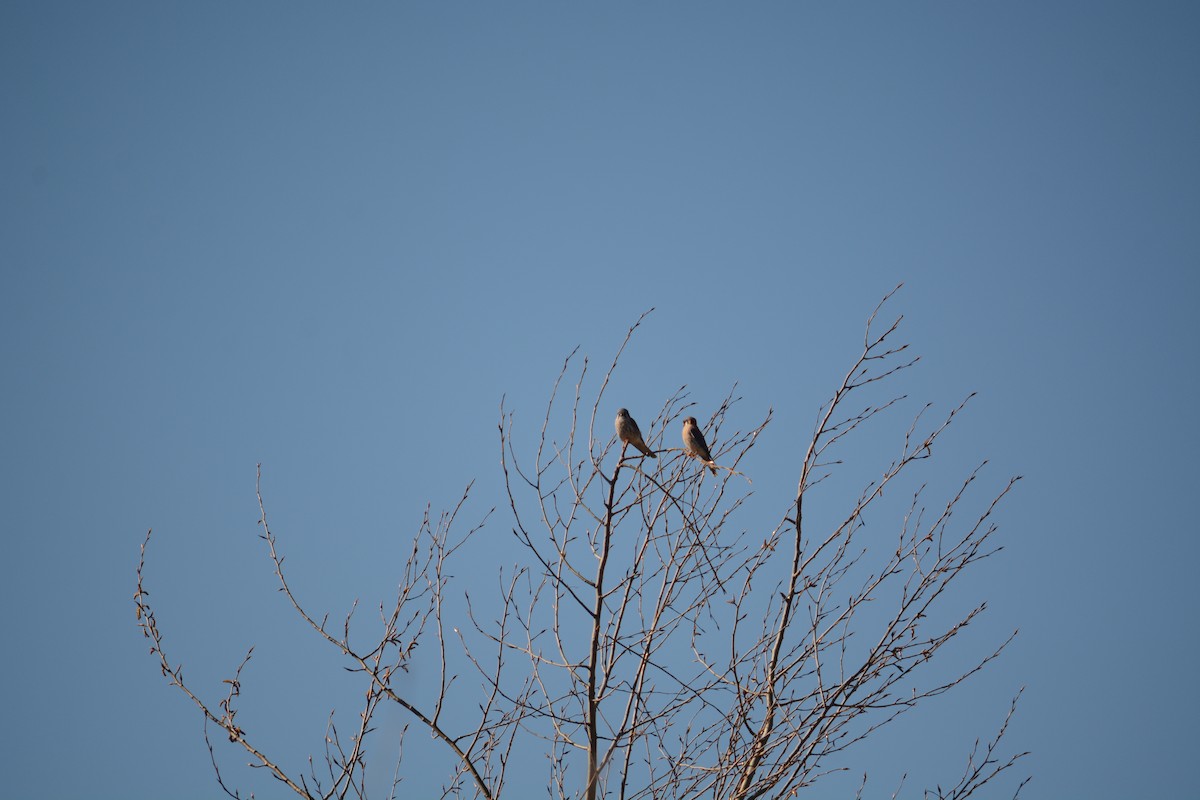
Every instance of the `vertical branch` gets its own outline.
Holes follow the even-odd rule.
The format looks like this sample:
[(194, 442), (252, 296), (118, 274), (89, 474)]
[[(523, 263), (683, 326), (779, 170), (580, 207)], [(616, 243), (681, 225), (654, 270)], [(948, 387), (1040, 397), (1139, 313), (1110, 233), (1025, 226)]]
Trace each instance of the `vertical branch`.
[(587, 672), (587, 719), (588, 773), (586, 794), (587, 800), (596, 800), (601, 766), (599, 758), (599, 709), (600, 701), (597, 695), (597, 679), (600, 668), (600, 649), (606, 592), (605, 587), (605, 575), (607, 568), (612, 537), (616, 487), (627, 447), (622, 445), (621, 455), (614, 469), (612, 478), (608, 480), (608, 496), (605, 502), (605, 512), (601, 543), (601, 550), (594, 583), (594, 603), (592, 611), (592, 623)]
[[(897, 358), (909, 345), (890, 343), (902, 316), (881, 332), (873, 330), (877, 315), (896, 290), (891, 291), (868, 318), (862, 350), (830, 400), (821, 409), (803, 460), (791, 517), (790, 567), (764, 620), (764, 637), (749, 651), (762, 671), (743, 676), (737, 658), (729, 666), (741, 699), (732, 716), (727, 757), (737, 776), (729, 796), (742, 800), (780, 793), (787, 787), (806, 786), (821, 775), (822, 760), (853, 745), (921, 700), (951, 689), (998, 656), (1007, 643), (952, 679), (897, 695), (894, 688), (928, 662), (984, 609), (982, 603), (943, 632), (921, 636), (933, 605), (965, 568), (995, 552), (982, 549), (995, 527), (983, 524), (1016, 479), (1003, 488), (980, 518), (953, 546), (941, 547), (951, 513), (975, 478), (974, 472), (922, 536), (915, 531), (875, 567), (865, 566), (873, 546), (855, 544), (855, 534), (864, 527), (865, 511), (882, 496), (885, 488), (913, 465), (931, 457), (933, 446), (968, 401), (953, 409), (941, 424), (922, 436), (915, 433), (926, 409), (920, 411), (903, 439), (901, 453), (876, 480), (867, 485), (845, 519), (826, 535), (809, 542), (804, 523), (804, 500), (808, 490), (828, 476), (817, 471), (841, 463), (828, 457), (831, 448), (904, 397), (897, 397), (868, 405), (862, 412), (840, 416), (849, 396), (914, 365), (919, 359)], [(897, 606), (872, 647), (850, 648), (858, 612), (868, 604), (893, 596), (886, 588), (902, 580)], [(748, 569), (752, 575), (768, 563), (782, 531), (780, 526)], [(839, 586), (859, 574), (863, 582), (845, 595)], [(807, 621), (795, 634), (801, 606), (808, 607)], [(853, 730), (851, 723), (859, 719), (874, 719)], [(913, 514), (905, 516), (904, 531)]]

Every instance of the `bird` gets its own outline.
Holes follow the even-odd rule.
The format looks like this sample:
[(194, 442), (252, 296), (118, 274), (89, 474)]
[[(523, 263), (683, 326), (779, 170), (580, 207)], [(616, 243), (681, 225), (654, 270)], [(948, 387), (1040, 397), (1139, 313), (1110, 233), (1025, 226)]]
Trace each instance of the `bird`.
[(629, 414), (628, 410), (620, 407), (615, 420), (615, 429), (618, 437), (624, 445), (631, 445), (651, 458), (657, 458), (656, 453), (646, 445), (637, 424)]
[(687, 454), (700, 460), (708, 466), (713, 475), (717, 475), (717, 470), (702, 432), (695, 417), (687, 417), (683, 422), (682, 437)]

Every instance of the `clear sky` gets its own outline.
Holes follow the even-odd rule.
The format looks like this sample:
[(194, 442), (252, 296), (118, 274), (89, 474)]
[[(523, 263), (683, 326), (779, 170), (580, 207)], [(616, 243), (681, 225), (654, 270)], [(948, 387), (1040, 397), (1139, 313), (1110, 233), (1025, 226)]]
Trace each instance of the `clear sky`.
[[(475, 478), (474, 516), (500, 502), (496, 426), (501, 395), (532, 435), (562, 358), (576, 345), (603, 363), (639, 314), (654, 306), (608, 396), (645, 417), (683, 383), (709, 409), (738, 382), (744, 426), (774, 407), (776, 418), (750, 466), (766, 508), (780, 508), (794, 491), (801, 441), (858, 347), (865, 315), (895, 283), (907, 283), (893, 303), (922, 362), (903, 388), (944, 408), (978, 390), (943, 464), (949, 477), (990, 457), (989, 479), (1026, 476), (1000, 517), (1006, 548), (970, 586), (991, 603), (977, 641), (1020, 627), (1011, 652), (961, 692), (932, 701), (848, 761), (885, 798), (909, 765), (930, 782), (956, 773), (971, 738), (991, 732), (1017, 688), (1028, 686), (1009, 743), (1030, 751), (1028, 798), (1192, 796), (1197, 732), (1196, 316), (1200, 243), (1200, 14), (1191, 2), (798, 3), (8, 3), (0, 4), (0, 381), (4, 639), (0, 794), (13, 797), (216, 798), (197, 712), (163, 682), (136, 627), (131, 600), (139, 541), (154, 526), (149, 583), (173, 654), (211, 698), (249, 645), (257, 643), (243, 718), (273, 727), (272, 744), (298, 762), (318, 745), (330, 704), (352, 705), (356, 692), (308, 675), (324, 656), (283, 606), (256, 536), (255, 464), (262, 461), (268, 505), (305, 598), (337, 615), (357, 597), (383, 596), (426, 503), (444, 508)], [(485, 581), (513, 544), (499, 515), (463, 578)], [(264, 775), (237, 775), (261, 797), (283, 796)]]

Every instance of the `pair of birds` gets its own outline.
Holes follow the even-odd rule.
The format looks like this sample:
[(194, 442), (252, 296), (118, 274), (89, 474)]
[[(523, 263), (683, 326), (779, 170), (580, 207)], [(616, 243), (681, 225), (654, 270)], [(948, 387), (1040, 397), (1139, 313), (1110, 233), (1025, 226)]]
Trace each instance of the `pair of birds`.
[[(717, 469), (697, 420), (693, 417), (688, 417), (683, 421), (682, 438), (687, 454), (703, 462), (711, 471), (713, 475), (717, 475)], [(651, 458), (657, 458), (656, 453), (647, 446), (637, 424), (630, 415), (627, 409), (621, 407), (616, 414), (615, 427), (617, 435), (624, 445), (630, 445)]]

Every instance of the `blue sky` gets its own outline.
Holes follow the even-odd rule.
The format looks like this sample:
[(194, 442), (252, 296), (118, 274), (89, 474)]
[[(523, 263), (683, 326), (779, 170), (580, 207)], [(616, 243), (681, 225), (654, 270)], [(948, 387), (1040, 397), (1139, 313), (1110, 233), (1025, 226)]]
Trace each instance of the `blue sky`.
[[(150, 581), (172, 653), (212, 696), (251, 643), (259, 647), (244, 705), (298, 762), (318, 745), (325, 714), (355, 692), (339, 684), (305, 704), (329, 664), (282, 605), (256, 536), (255, 465), (262, 462), (269, 509), (305, 596), (336, 613), (358, 597), (382, 596), (426, 503), (444, 508), (475, 478), (475, 516), (500, 501), (496, 426), (501, 396), (533, 435), (561, 360), (574, 346), (605, 363), (634, 319), (651, 307), (608, 397), (648, 416), (682, 383), (710, 409), (737, 383), (745, 422), (777, 413), (754, 462), (755, 494), (774, 510), (794, 492), (801, 439), (857, 350), (866, 313), (899, 281), (906, 284), (893, 303), (922, 362), (903, 388), (944, 408), (978, 390), (937, 475), (948, 481), (987, 456), (992, 480), (1026, 476), (1001, 516), (1006, 550), (981, 571), (976, 589), (991, 605), (979, 639), (1021, 628), (1005, 659), (960, 692), (934, 702), (854, 755), (880, 797), (909, 766), (934, 781), (956, 772), (969, 741), (995, 727), (1015, 689), (1027, 685), (1010, 744), (1032, 752), (1025, 798), (1183, 796), (1194, 790), (1197, 640), (1195, 482), (1197, 372), (1194, 321), (1200, 278), (1200, 14), (1192, 3), (646, 4), (197, 4), (8, 2), (0, 10), (0, 338), (4, 560), (4, 793), (15, 797), (217, 797), (195, 710), (162, 681), (135, 624), (131, 599), (138, 543), (153, 526)], [(499, 517), (464, 579), (483, 580), (513, 546)], [(239, 784), (263, 797), (284, 796), (259, 774)]]

